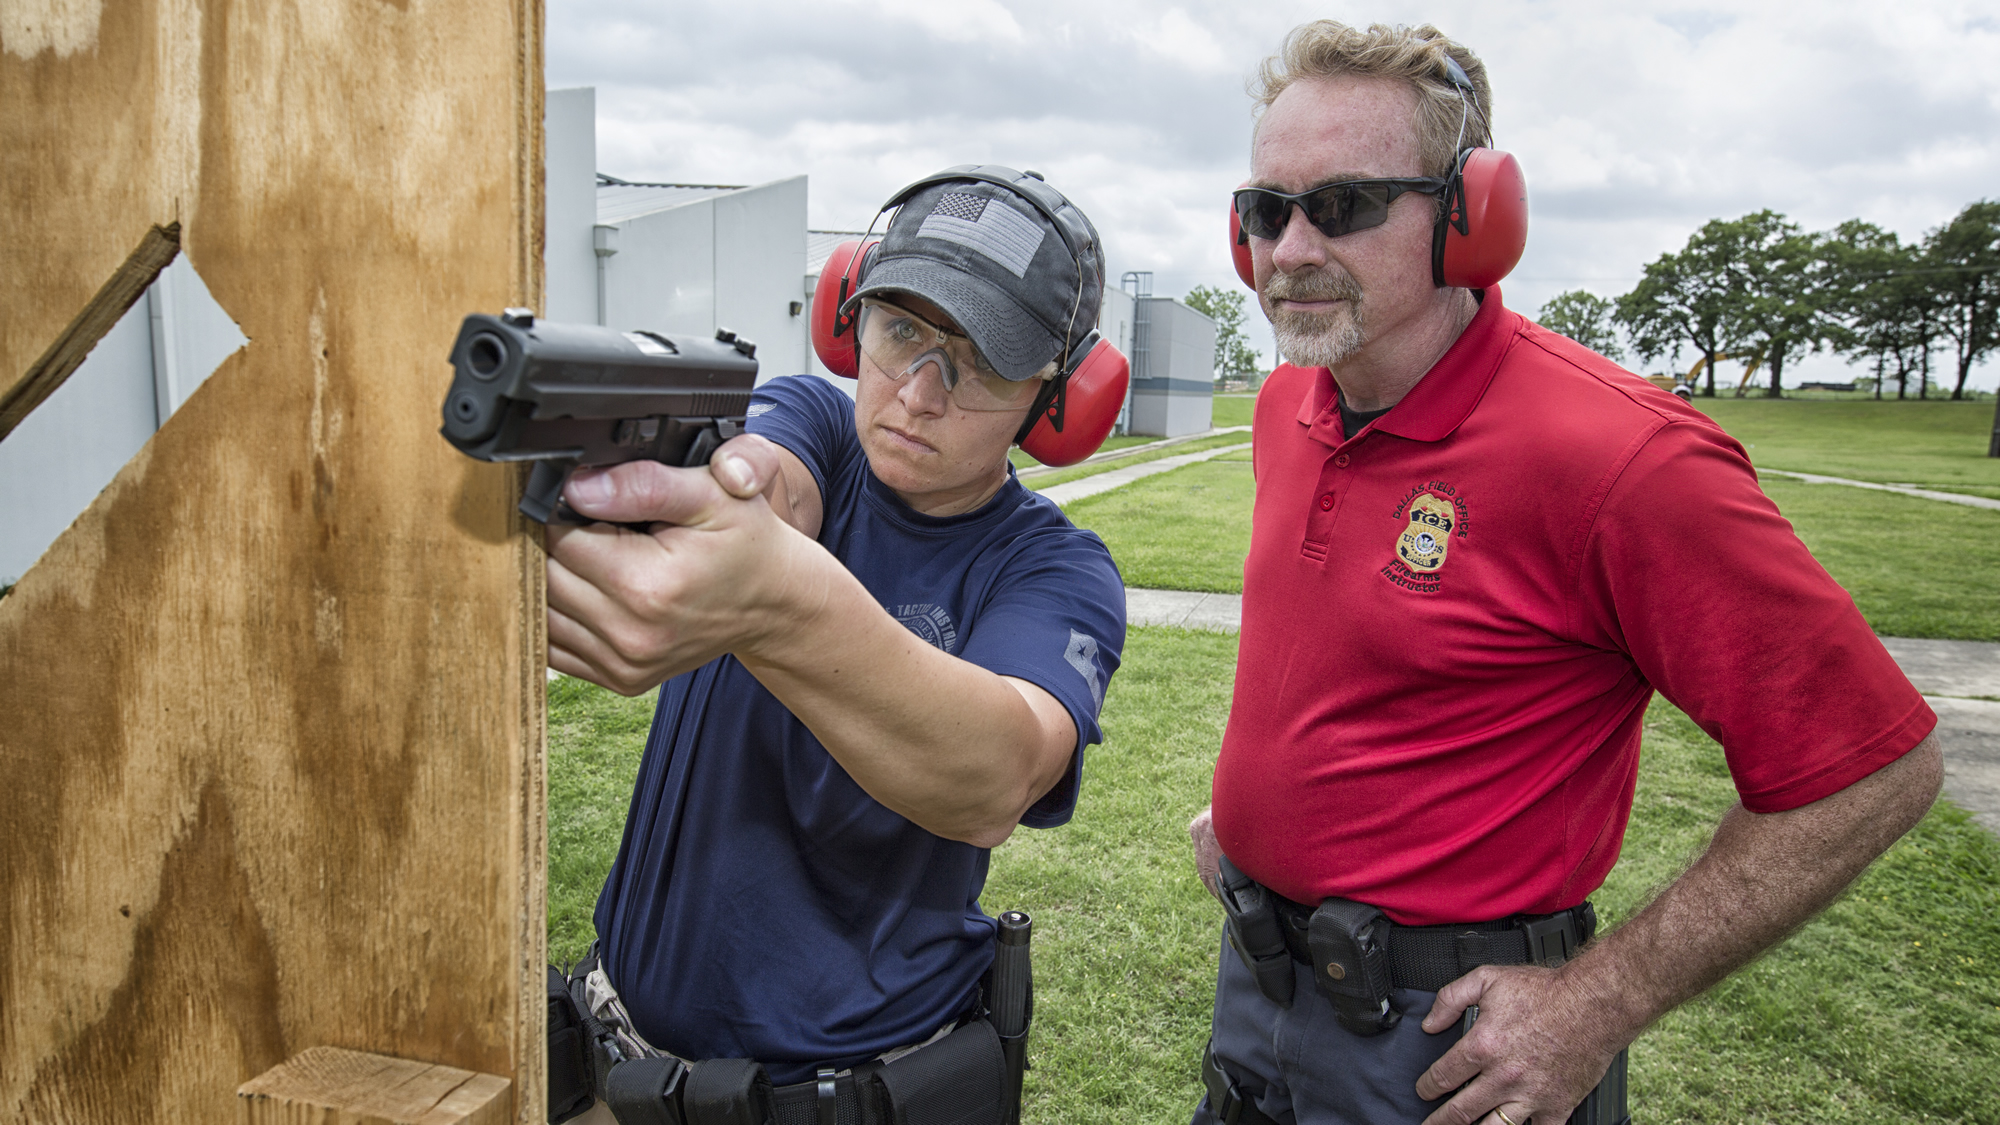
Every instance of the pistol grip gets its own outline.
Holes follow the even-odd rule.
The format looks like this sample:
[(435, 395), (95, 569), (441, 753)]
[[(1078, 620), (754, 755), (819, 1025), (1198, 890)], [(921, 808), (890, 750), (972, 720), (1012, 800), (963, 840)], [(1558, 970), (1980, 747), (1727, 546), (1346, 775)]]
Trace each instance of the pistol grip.
[(559, 522), (586, 523), (562, 502), (562, 490), (576, 463), (572, 459), (536, 460), (518, 509), (525, 515), (539, 523), (548, 524), (553, 517)]

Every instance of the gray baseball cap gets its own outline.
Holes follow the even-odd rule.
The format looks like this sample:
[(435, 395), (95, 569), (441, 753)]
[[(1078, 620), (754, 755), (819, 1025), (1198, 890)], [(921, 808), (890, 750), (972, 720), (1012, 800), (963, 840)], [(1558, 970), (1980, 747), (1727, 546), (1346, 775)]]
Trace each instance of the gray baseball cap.
[[(1069, 348), (1074, 355), (1096, 326), (1104, 282), (1103, 258), (1095, 229), (1081, 211), (1037, 175), (994, 166), (965, 165), (934, 174), (899, 192), (900, 204), (854, 298), (907, 293), (930, 301), (954, 320), (999, 374), (1017, 382), (1034, 376)], [(1031, 198), (1057, 216), (1054, 221)]]

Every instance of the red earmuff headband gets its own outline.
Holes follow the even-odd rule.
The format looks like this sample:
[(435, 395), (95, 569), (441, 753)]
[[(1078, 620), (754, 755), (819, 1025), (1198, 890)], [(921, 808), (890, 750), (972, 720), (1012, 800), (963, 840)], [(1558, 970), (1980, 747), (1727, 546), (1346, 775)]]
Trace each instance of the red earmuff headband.
[[(1432, 246), (1432, 272), (1435, 286), (1485, 289), (1501, 281), (1518, 263), (1524, 251), (1528, 222), (1528, 205), (1524, 174), (1512, 154), (1487, 147), (1471, 147), (1460, 150), (1439, 205)], [(1255, 291), (1256, 285), (1250, 248), (1233, 205), (1230, 209), (1231, 256), (1239, 277)], [(1447, 55), (1444, 61), (1445, 77), (1453, 84), (1469, 116), (1477, 92), (1462, 65)]]

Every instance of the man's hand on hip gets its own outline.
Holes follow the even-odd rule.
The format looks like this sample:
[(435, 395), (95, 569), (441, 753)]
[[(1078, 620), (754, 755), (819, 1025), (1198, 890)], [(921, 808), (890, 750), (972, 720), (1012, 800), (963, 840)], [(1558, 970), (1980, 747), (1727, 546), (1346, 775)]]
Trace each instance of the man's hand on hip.
[[(779, 469), (768, 443), (737, 441), (701, 469), (672, 468), (652, 461), (635, 461), (606, 470), (578, 472), (565, 489), (565, 499), (579, 514), (609, 522), (548, 529), (549, 666), (628, 695), (642, 694), (667, 678), (726, 653), (753, 647), (771, 633), (794, 626), (814, 605), (813, 568), (802, 554), (822, 550), (776, 517), (764, 495)], [(646, 533), (615, 525), (650, 524)]]
[(1479, 1005), (1479, 1014), (1471, 1031), (1440, 1058), (1416, 1082), (1417, 1095), (1429, 1101), (1466, 1087), (1428, 1117), (1423, 1125), (1459, 1125), (1480, 1121), (1503, 1125), (1496, 1108), (1514, 1122), (1562, 1122), (1602, 1078), (1616, 1054), (1628, 1041), (1588, 1017), (1589, 1004), (1571, 988), (1560, 970), (1523, 966), (1478, 968), (1441, 989), (1422, 1029), (1435, 1035), (1457, 1024), (1468, 1005)]
[(1837, 792), (1790, 810), (1756, 814), (1737, 804), (1725, 814), (1703, 855), (1633, 919), (1593, 943), (1560, 969), (1482, 967), (1442, 988), (1423, 1028), (1432, 1034), (1450, 1028), (1469, 1004), (1479, 1004), (1481, 1014), (1468, 1036), (1439, 1059), (1415, 1084), (1420, 1097), (1436, 1098), (1471, 1080), (1469, 1086), (1427, 1119), (1426, 1125), (1460, 1125), (1481, 1119), (1502, 1125), (1495, 1108), (1517, 1123), (1531, 1115), (1541, 1122), (1561, 1121), (1601, 1077), (1613, 1056), (1651, 1022), (1762, 953), (1832, 902), (1866, 866), (1923, 817), (1938, 793), (1943, 774), (1942, 750), (1932, 733), (1909, 752)]
[(1216, 895), (1215, 885), (1218, 876), (1221, 851), (1213, 828), (1212, 806), (1202, 810), (1189, 824), (1188, 829), (1193, 847), (1196, 871), (1199, 881), (1211, 895)]

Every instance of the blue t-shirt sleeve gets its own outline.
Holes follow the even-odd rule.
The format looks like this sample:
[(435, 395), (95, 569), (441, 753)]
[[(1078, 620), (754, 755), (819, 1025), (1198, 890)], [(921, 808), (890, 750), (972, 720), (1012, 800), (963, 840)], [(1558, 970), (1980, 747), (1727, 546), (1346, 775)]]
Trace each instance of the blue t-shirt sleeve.
[(1125, 598), (1122, 580), (1104, 543), (1094, 534), (1064, 524), (1029, 535), (998, 573), (1004, 576), (984, 606), (959, 655), (994, 673), (1026, 680), (1049, 692), (1068, 709), (1078, 732), (1077, 746), (1066, 775), (1022, 816), (1020, 823), (1030, 827), (1051, 827), (1065, 823), (1073, 813), (1080, 785), (1084, 747), (1103, 740), (1098, 718), (1109, 682), (1119, 663), (1125, 635)]
[(828, 480), (838, 475), (847, 460), (861, 453), (855, 432), (854, 401), (826, 379), (808, 375), (777, 377), (754, 389), (745, 430), (775, 442), (798, 456), (814, 476), (823, 498), (828, 494)]

